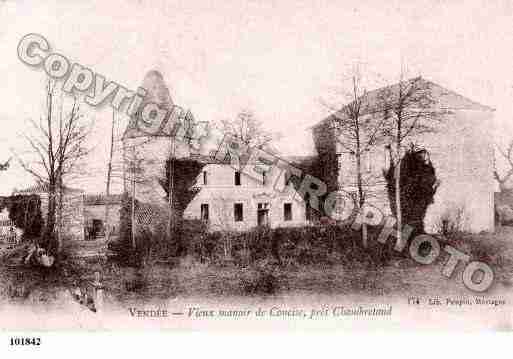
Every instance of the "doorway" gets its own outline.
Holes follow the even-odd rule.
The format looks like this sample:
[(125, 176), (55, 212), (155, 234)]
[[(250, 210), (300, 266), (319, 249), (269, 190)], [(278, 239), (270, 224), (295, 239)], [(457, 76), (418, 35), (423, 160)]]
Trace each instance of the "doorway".
[(95, 239), (106, 236), (105, 235), (105, 230), (103, 220), (97, 219), (93, 219), (92, 222), (92, 227), (90, 239)]
[(268, 226), (269, 224), (269, 203), (258, 203), (257, 218), (257, 222), (258, 226)]

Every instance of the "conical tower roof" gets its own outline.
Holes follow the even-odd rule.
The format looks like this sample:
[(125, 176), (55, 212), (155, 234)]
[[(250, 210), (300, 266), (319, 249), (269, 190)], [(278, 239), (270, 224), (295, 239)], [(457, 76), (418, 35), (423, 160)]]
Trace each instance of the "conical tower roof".
[[(145, 76), (140, 87), (146, 90), (146, 95), (139, 109), (142, 110), (147, 103), (155, 103), (166, 109), (172, 109), (173, 103), (169, 89), (165, 82), (162, 74), (156, 70), (150, 70)], [(148, 135), (137, 128), (137, 121), (140, 115), (140, 111), (138, 111), (130, 120), (123, 136), (123, 139), (144, 136)]]

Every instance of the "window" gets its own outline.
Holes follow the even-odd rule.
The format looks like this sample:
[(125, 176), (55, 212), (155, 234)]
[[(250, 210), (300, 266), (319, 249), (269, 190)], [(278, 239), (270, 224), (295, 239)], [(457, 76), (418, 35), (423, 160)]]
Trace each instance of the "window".
[(241, 203), (235, 203), (234, 206), (234, 216), (235, 222), (239, 222), (243, 221), (243, 204)]
[(284, 221), (291, 221), (292, 219), (292, 203), (284, 203)]
[(235, 184), (236, 186), (240, 186), (241, 184), (241, 178), (240, 173), (239, 171), (235, 171), (235, 179), (234, 177)]
[(203, 184), (206, 185), (208, 184), (208, 178), (207, 171), (203, 171)]
[(210, 220), (209, 219), (209, 205), (207, 204), (201, 204), (201, 220), (206, 221)]
[(258, 210), (269, 210), (269, 203), (258, 203)]
[(269, 225), (269, 203), (258, 203), (257, 220), (258, 227), (259, 226), (265, 226)]
[(265, 187), (266, 183), (266, 172), (262, 172), (262, 183)]

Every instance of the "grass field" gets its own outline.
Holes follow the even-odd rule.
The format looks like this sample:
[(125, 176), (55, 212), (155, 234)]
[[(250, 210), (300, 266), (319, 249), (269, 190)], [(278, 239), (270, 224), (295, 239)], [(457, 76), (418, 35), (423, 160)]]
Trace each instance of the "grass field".
[[(22, 303), (51, 303), (60, 299), (63, 292), (76, 285), (83, 285), (93, 280), (95, 272), (100, 272), (108, 301), (113, 305), (188, 297), (219, 298), (249, 297), (253, 296), (272, 297), (322, 295), (358, 295), (376, 297), (387, 297), (415, 295), (461, 295), (470, 294), (461, 281), (461, 267), (449, 278), (443, 277), (441, 272), (448, 255), (442, 255), (433, 265), (420, 265), (409, 259), (394, 260), (382, 267), (372, 267), (358, 262), (323, 265), (281, 266), (271, 263), (261, 262), (245, 268), (238, 267), (229, 263), (216, 265), (198, 262), (186, 257), (171, 264), (157, 264), (140, 269), (120, 267), (101, 257), (90, 255), (96, 250), (104, 250), (105, 244), (100, 242), (84, 242), (71, 245), (75, 253), (88, 254), (75, 257), (59, 270), (41, 270), (36, 268), (1, 266), (0, 293), (4, 300)], [(513, 227), (503, 227), (497, 234), (462, 235), (451, 241), (453, 246), (469, 254), (472, 258), (487, 262), (495, 271), (495, 281), (488, 294), (510, 291), (513, 283)]]

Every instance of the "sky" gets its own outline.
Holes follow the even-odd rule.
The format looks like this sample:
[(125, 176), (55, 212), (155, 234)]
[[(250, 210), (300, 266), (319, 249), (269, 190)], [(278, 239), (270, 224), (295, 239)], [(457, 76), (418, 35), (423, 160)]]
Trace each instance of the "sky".
[[(355, 64), (360, 64), (365, 77), (389, 84), (398, 80), (401, 68), (406, 68), (412, 76), (420, 75), (485, 105), (495, 108), (495, 141), (501, 143), (513, 137), (513, 3), (509, 1), (374, 1), (366, 0), (337, 2), (331, 1), (141, 1), (5, 1), (0, 3), (0, 74), (2, 78), (0, 93), (3, 104), (0, 109), (0, 162), (7, 160), (13, 151), (25, 153), (27, 145), (18, 135), (26, 132), (28, 119), (38, 119), (44, 112), (44, 71), (24, 65), (16, 55), (18, 41), (28, 33), (39, 33), (49, 41), (51, 49), (132, 90), (137, 89), (147, 72), (156, 69), (163, 74), (175, 104), (190, 109), (199, 121), (217, 121), (233, 118), (243, 109), (251, 109), (268, 130), (282, 133), (283, 137), (275, 146), (285, 155), (305, 155), (314, 152), (309, 128), (328, 114), (319, 100), (332, 96), (333, 90), (347, 86), (344, 80)], [(93, 147), (88, 174), (70, 183), (91, 193), (102, 192), (105, 185), (111, 109), (84, 106), (82, 111), (95, 122), (90, 143)], [(14, 160), (10, 169), (0, 173), (0, 194), (9, 194), (13, 189), (30, 185), (33, 181)], [(126, 118), (118, 114), (118, 129), (124, 129)]]

